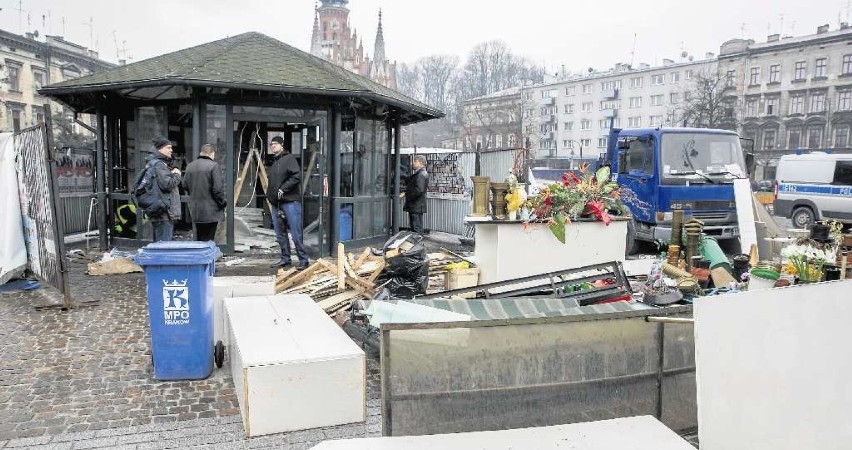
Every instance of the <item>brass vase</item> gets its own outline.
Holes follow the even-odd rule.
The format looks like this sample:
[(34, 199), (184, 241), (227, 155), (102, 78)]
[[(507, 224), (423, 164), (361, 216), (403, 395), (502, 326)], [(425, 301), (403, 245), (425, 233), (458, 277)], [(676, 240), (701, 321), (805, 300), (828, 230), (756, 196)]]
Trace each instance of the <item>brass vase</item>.
[(497, 183), (497, 182), (490, 183), (490, 187), (492, 194), (492, 207), (494, 220), (506, 220), (506, 209), (507, 203), (505, 197), (509, 188), (509, 184), (504, 182)]
[(485, 176), (472, 176), (471, 178), (473, 182), (473, 211), (470, 216), (477, 217), (484, 217), (488, 216), (488, 206), (489, 184), (490, 178)]

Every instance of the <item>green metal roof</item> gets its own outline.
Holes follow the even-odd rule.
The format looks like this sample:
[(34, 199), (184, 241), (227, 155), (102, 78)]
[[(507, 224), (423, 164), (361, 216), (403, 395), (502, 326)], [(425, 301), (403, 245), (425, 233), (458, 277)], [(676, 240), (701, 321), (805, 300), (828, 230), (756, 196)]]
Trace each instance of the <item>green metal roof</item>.
[(49, 85), (41, 89), (40, 93), (62, 99), (63, 94), (76, 94), (170, 85), (224, 87), (326, 95), (354, 95), (395, 106), (403, 110), (418, 113), (426, 120), (443, 116), (441, 111), (343, 68), (260, 33), (249, 32), (243, 34), (158, 56), (83, 77)]

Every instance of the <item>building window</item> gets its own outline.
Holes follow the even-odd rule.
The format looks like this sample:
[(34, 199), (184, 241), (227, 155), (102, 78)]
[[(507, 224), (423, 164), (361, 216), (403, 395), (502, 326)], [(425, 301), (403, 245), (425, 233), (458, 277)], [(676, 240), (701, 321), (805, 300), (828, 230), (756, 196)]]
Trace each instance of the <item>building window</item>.
[(581, 147), (591, 147), (591, 139), (581, 139), (580, 142)]
[(652, 79), (651, 84), (654, 85), (663, 85), (664, 83), (664, 75), (660, 74), (658, 75), (652, 75)]
[(852, 110), (852, 90), (847, 90), (845, 91), (840, 91), (838, 94), (838, 107), (837, 105), (838, 110), (845, 111)]
[(816, 59), (815, 66), (815, 71), (814, 78), (827, 78), (827, 58), (820, 58)]
[(790, 100), (790, 109), (789, 114), (802, 114), (804, 111), (804, 95), (799, 94), (791, 97)]
[(755, 117), (758, 115), (759, 99), (747, 99), (746, 102), (746, 117)]
[(754, 85), (759, 85), (760, 83), (760, 71), (761, 71), (760, 67), (751, 67), (750, 72), (749, 85), (753, 86)]
[(525, 100), (529, 101), (532, 100), (533, 96), (532, 92), (526, 92), (525, 95)]
[(573, 147), (573, 141), (569, 140), (563, 140), (563, 148), (569, 149)]
[(609, 126), (609, 119), (602, 119), (600, 120), (599, 121), (599, 128), (603, 130), (611, 128)]
[(601, 92), (605, 92), (613, 90), (618, 89), (621, 87), (621, 82), (617, 80), (616, 81), (612, 81), (602, 82), (601, 85)]
[(587, 130), (591, 129), (591, 121), (587, 119), (583, 119), (581, 122), (581, 130)]
[(848, 146), (849, 130), (849, 125), (844, 125), (842, 126), (837, 126), (835, 129), (834, 147), (839, 148), (844, 148)]
[(629, 117), (628, 120), (628, 127), (641, 127), (641, 117)]
[(476, 148), (483, 148), (482, 146), (483, 142), (483, 138), (481, 135), (477, 135), (476, 138)]
[(649, 126), (661, 126), (663, 123), (663, 116), (661, 115), (652, 115), (650, 116), (649, 117)]
[(593, 108), (593, 102), (584, 102), (582, 105), (582, 112), (591, 112)]
[(515, 135), (513, 134), (509, 134), (508, 137), (508, 145), (510, 148), (514, 148), (515, 144)]
[(680, 79), (680, 73), (678, 72), (672, 72), (670, 75), (672, 84), (673, 83), (679, 83)]
[[(7, 70), (9, 89), (11, 91), (20, 92), (20, 71), (21, 67), (17, 65), (11, 64), (7, 64)], [(18, 129), (14, 130), (18, 132)]]
[(825, 111), (825, 95), (824, 91), (819, 93), (814, 93), (811, 95), (810, 110), (809, 112), (814, 113), (821, 112)]
[(691, 80), (693, 76), (693, 70), (686, 70), (685, 73), (685, 80)]
[(848, 54), (850, 55), (844, 55), (842, 61), (842, 74), (845, 75), (852, 75), (852, 54)]
[(502, 148), (503, 143), (502, 140), (502, 136), (501, 134), (497, 134), (496, 136), (495, 134), (495, 147), (498, 148)]
[(570, 122), (564, 122), (564, 127), (562, 128), (566, 131), (572, 131), (573, 129), (573, 121), (568, 121)]
[(567, 104), (565, 105), (564, 106), (564, 112), (567, 114), (572, 114), (574, 111), (574, 104)]
[(44, 86), (45, 82), (45, 74), (43, 71), (39, 70), (33, 70), (33, 77), (34, 89), (39, 90), (37, 89), (41, 89)]
[(630, 108), (638, 108), (642, 106), (642, 98), (640, 97), (630, 97), (629, 102)]
[(643, 78), (641, 77), (636, 77), (631, 79), (631, 88), (641, 88), (643, 85)]
[(592, 93), (592, 84), (584, 84), (582, 87), (583, 94), (588, 94)]
[(795, 63), (793, 78), (794, 82), (795, 81), (805, 80), (807, 73), (807, 61), (800, 61)]
[(575, 86), (565, 87), (565, 95), (567, 96), (571, 96), (575, 95)]
[(680, 96), (679, 93), (671, 93), (670, 96), (670, 103), (674, 105), (674, 104), (678, 104), (680, 100)]
[(736, 78), (736, 71), (734, 70), (728, 70), (726, 73), (726, 79), (725, 86), (728, 87), (733, 87), (735, 86)]
[(800, 127), (788, 127), (788, 149), (795, 149), (800, 147), (801, 143), (801, 135), (802, 131)]
[(771, 150), (775, 148), (776, 130), (772, 129), (768, 130), (764, 130), (763, 135), (763, 149), (767, 150)]
[(815, 149), (822, 147), (822, 133), (823, 131), (822, 126), (817, 126), (813, 127), (808, 127), (808, 148)]
[(772, 98), (766, 98), (766, 110), (765, 114), (768, 116), (777, 116), (779, 113), (780, 98), (776, 97)]
[(44, 113), (43, 108), (32, 106), (32, 117), (34, 121), (33, 125), (40, 124), (44, 122)]
[(650, 102), (651, 106), (661, 106), (663, 103), (663, 96), (664, 95), (661, 94), (657, 95), (652, 95), (650, 98)]
[(768, 82), (771, 83), (780, 83), (780, 65), (775, 64), (777, 65), (771, 65), (769, 71), (769, 78)]
[(603, 137), (598, 139), (598, 147), (601, 148), (606, 148), (607, 144), (607, 138), (605, 137)]

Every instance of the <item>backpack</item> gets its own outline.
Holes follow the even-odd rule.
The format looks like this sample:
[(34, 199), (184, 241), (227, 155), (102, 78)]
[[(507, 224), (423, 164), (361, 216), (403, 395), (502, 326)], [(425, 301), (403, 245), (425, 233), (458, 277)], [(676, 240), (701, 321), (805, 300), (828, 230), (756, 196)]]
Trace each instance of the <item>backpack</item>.
[(159, 161), (155, 159), (149, 162), (136, 181), (131, 192), (134, 201), (144, 212), (149, 218), (157, 218), (168, 212), (168, 206), (164, 200), (163, 192), (154, 184), (156, 177), (156, 171), (153, 166)]

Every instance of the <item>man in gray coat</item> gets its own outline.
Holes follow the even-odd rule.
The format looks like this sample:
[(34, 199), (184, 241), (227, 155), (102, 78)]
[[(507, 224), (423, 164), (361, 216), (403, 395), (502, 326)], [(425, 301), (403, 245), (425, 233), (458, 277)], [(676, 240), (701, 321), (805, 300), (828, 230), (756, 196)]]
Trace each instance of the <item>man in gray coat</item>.
[(164, 202), (169, 208), (160, 215), (148, 218), (153, 228), (153, 242), (173, 240), (174, 222), (181, 218), (181, 205), (178, 187), (181, 181), (181, 171), (176, 168), (170, 168), (169, 165), (172, 161), (173, 146), (176, 144), (164, 137), (158, 137), (153, 140), (153, 148), (147, 163), (155, 174), (154, 182), (162, 194)]
[(187, 166), (182, 183), (183, 188), (190, 196), (189, 209), (195, 232), (195, 241), (214, 241), (218, 223), (224, 219), (224, 211), (226, 204), (222, 171), (219, 164), (215, 162), (215, 147), (210, 144), (205, 144), (201, 147), (199, 157)]

